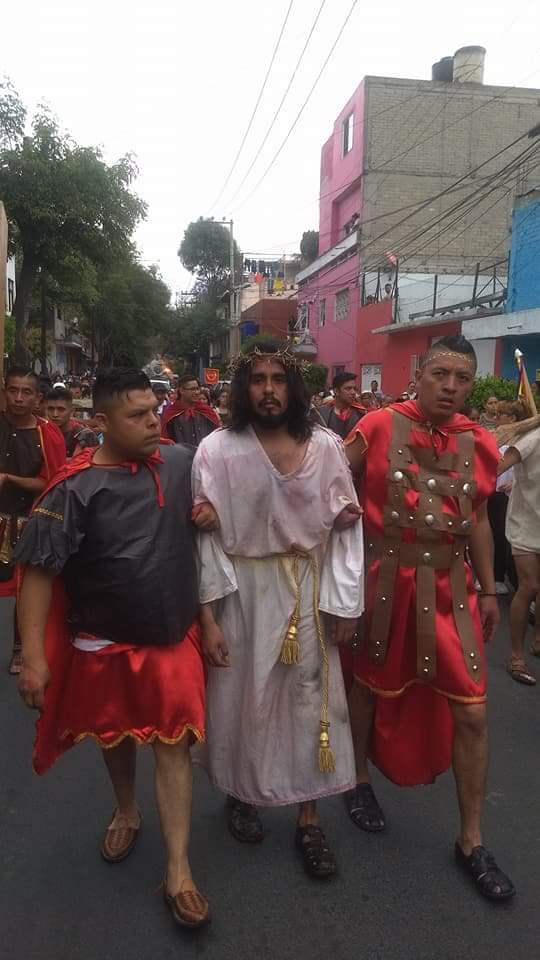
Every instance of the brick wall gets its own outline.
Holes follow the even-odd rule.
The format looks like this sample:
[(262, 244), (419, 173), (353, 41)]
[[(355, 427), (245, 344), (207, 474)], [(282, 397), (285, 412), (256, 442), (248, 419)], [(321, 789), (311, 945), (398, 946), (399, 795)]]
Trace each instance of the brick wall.
[[(363, 262), (370, 267), (381, 265), (387, 250), (399, 256), (401, 270), (433, 272), (473, 272), (476, 261), (492, 262), (507, 256), (512, 207), (516, 193), (522, 193), (536, 184), (540, 176), (540, 153), (510, 177), (500, 189), (486, 197), (465, 216), (451, 224), (463, 211), (458, 210), (431, 231), (416, 239), (415, 234), (477, 188), (486, 188), (486, 179), (533, 142), (526, 139), (471, 177), (469, 172), (537, 123), (539, 118), (540, 90), (367, 77), (365, 81), (365, 118), (367, 134), (364, 150), (363, 205), (360, 241)], [(400, 226), (393, 226), (396, 221), (408, 215), (407, 209), (398, 215), (392, 211), (410, 204), (419, 204), (451, 185), (460, 177), (466, 177), (465, 188), (435, 201)], [(382, 218), (370, 223), (365, 223), (373, 217)]]

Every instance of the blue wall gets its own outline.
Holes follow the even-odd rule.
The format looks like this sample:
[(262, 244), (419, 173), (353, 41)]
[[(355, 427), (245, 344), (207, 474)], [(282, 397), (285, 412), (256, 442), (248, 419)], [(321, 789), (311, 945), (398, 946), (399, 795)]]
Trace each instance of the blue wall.
[(533, 383), (536, 377), (536, 369), (540, 370), (540, 334), (533, 334), (533, 335), (513, 337), (514, 336), (507, 336), (502, 339), (501, 375), (509, 379), (517, 379), (517, 368), (514, 353), (516, 348), (520, 349), (523, 353), (525, 358), (527, 374), (530, 382)]
[(540, 307), (540, 194), (536, 191), (531, 196), (519, 198), (514, 209), (512, 220), (512, 235), (506, 313)]

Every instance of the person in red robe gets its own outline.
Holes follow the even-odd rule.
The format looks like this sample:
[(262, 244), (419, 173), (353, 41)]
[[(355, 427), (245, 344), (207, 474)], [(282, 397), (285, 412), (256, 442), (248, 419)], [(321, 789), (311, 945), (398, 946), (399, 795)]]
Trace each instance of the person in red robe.
[[(357, 787), (344, 798), (354, 824), (370, 832), (383, 829), (386, 821), (370, 784), (367, 757), (393, 782), (402, 785), (426, 784), (453, 764), (461, 816), (461, 831), (455, 847), (456, 858), (484, 896), (497, 901), (514, 896), (514, 887), (482, 842), (481, 817), (487, 772), (486, 667), (484, 643), (493, 637), (499, 619), (493, 571), (493, 546), (485, 502), (495, 487), (498, 458), (496, 443), (482, 427), (459, 414), (473, 386), (477, 360), (471, 344), (462, 337), (448, 337), (431, 347), (423, 358), (417, 377), (418, 398), (368, 414), (347, 438), (346, 447), (353, 471), (358, 475), (366, 544), (366, 613), (353, 654), (343, 657), (354, 676), (349, 702), (357, 766)], [(477, 596), (470, 560), (482, 588)]]
[(135, 745), (152, 744), (155, 759), (157, 802), (167, 855), (164, 893), (175, 922), (197, 928), (209, 919), (208, 903), (193, 882), (188, 856), (192, 782), (190, 744), (204, 739), (205, 682), (198, 627), (199, 604), (191, 512), (191, 452), (184, 446), (161, 442), (156, 399), (147, 376), (139, 370), (116, 368), (98, 373), (94, 393), (96, 420), (105, 440), (100, 448), (85, 450), (65, 465), (35, 506), (15, 555), (23, 571), (19, 609), (24, 654), (19, 689), (27, 705), (40, 711), (33, 759), (36, 772), (43, 773), (71, 746), (89, 737), (101, 746), (117, 804), (100, 851), (110, 864), (123, 860), (135, 846), (142, 820), (135, 798)]
[(181, 443), (190, 447), (195, 450), (203, 438), (207, 436), (222, 425), (219, 415), (215, 409), (202, 399), (201, 388), (198, 379), (191, 374), (186, 374), (179, 378), (177, 400), (165, 409), (162, 415), (162, 435), (176, 443)]
[[(5, 410), (0, 413), (0, 597), (16, 597), (17, 577), (13, 554), (35, 499), (45, 488), (51, 478), (65, 460), (64, 440), (57, 426), (34, 414), (42, 398), (39, 379), (30, 369), (23, 366), (13, 366), (7, 371), (4, 392)], [(20, 673), (20, 638), (15, 614), (13, 647), (9, 670), (12, 675)]]

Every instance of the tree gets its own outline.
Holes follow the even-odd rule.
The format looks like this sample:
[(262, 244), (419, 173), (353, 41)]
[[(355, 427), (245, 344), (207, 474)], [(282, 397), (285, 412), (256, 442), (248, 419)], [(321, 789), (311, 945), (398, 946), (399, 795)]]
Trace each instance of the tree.
[(136, 260), (127, 258), (119, 261), (112, 267), (99, 271), (96, 278), (95, 297), (85, 311), (84, 329), (95, 340), (99, 362), (107, 365), (124, 364), (142, 367), (152, 356), (155, 337), (161, 338), (168, 325), (170, 316), (170, 290), (160, 277), (156, 267), (146, 268)]
[(473, 389), (468, 401), (469, 405), (483, 409), (486, 401), (490, 396), (495, 396), (500, 400), (515, 400), (517, 397), (517, 380), (511, 380), (489, 375), (484, 377), (478, 377), (475, 381)]
[(310, 363), (309, 364), (304, 374), (304, 379), (311, 393), (317, 393), (325, 390), (327, 384), (328, 368), (322, 364)]
[(314, 230), (308, 230), (303, 233), (300, 245), (300, 250), (303, 263), (306, 267), (318, 257), (319, 241), (319, 232)]
[[(228, 229), (216, 221), (201, 219), (188, 224), (178, 251), (178, 255), (184, 267), (195, 275), (197, 283), (196, 292), (200, 299), (205, 299), (215, 304), (227, 289), (230, 282), (230, 234)], [(240, 279), (243, 259), (235, 240), (234, 245), (235, 277)]]
[(192, 367), (196, 367), (198, 358), (207, 359), (210, 343), (226, 333), (228, 326), (227, 320), (216, 315), (215, 306), (202, 300), (189, 305), (183, 305), (170, 314), (162, 338), (162, 352), (168, 356), (174, 361), (183, 361)]
[(16, 330), (16, 358), (22, 361), (27, 359), (25, 338), (34, 286), (41, 270), (54, 280), (70, 258), (79, 258), (100, 268), (133, 250), (131, 238), (138, 221), (146, 215), (146, 205), (129, 189), (138, 169), (132, 156), (127, 155), (111, 166), (106, 164), (98, 148), (80, 146), (59, 128), (58, 122), (44, 106), (38, 107), (31, 124), (32, 136), (24, 137), (26, 109), (9, 81), (0, 85), (0, 193), (4, 202), (9, 223), (12, 249), (17, 249), (20, 264), (14, 309)]

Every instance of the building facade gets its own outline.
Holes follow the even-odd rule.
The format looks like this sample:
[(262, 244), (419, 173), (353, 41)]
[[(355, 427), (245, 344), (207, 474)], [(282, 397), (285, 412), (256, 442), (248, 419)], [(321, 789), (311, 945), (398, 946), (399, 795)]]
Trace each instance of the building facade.
[[(304, 316), (318, 350), (318, 361), (328, 365), (331, 374), (345, 367), (360, 375), (363, 367), (381, 366), (382, 387), (390, 393), (407, 385), (394, 383), (396, 364), (385, 357), (391, 343), (404, 355), (398, 365), (408, 381), (413, 357), (453, 322), (439, 320), (440, 308), (490, 294), (492, 266), (497, 265), (496, 294), (505, 286), (508, 243), (514, 197), (532, 188), (537, 181), (538, 152), (526, 133), (538, 123), (540, 90), (483, 85), (483, 49), (472, 46), (434, 65), (431, 81), (366, 76), (336, 120), (331, 136), (321, 149), (319, 257), (297, 275), (299, 316)], [(368, 308), (382, 304), (385, 323)], [(398, 335), (385, 330), (392, 325), (403, 327)]]

